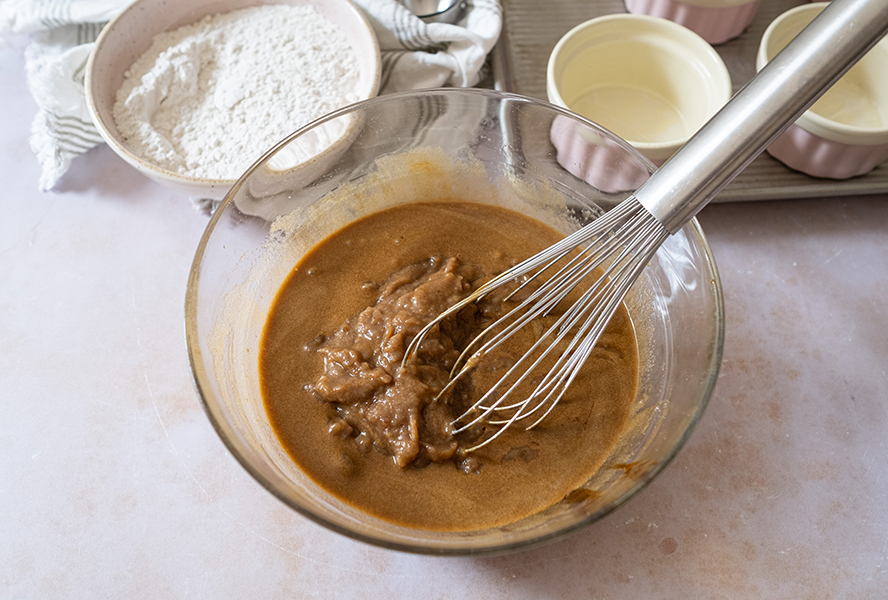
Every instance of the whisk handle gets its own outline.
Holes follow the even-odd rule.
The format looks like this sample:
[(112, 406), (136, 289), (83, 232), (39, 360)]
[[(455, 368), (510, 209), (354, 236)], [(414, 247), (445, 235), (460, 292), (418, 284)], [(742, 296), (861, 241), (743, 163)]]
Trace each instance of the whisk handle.
[(833, 0), (820, 15), (775, 57), (635, 193), (636, 198), (671, 232), (675, 233), (701, 209), (888, 32), (888, 0)]

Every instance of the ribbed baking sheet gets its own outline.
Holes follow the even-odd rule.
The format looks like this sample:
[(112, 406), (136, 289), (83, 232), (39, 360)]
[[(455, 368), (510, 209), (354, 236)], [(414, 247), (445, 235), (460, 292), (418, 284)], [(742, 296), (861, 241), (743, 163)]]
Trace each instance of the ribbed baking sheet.
[[(622, 0), (504, 0), (504, 31), (494, 51), (492, 65), (495, 88), (546, 100), (546, 67), (549, 55), (560, 38), (574, 26), (589, 19), (607, 14), (626, 12)], [(789, 169), (763, 152), (714, 201), (737, 201), (860, 195), (888, 192), (888, 162), (866, 175), (841, 181), (814, 178)], [(760, 39), (769, 23), (784, 11), (803, 3), (797, 0), (762, 0), (753, 23), (740, 37), (715, 47), (723, 59), (731, 75), (735, 92), (755, 74), (755, 57)]]

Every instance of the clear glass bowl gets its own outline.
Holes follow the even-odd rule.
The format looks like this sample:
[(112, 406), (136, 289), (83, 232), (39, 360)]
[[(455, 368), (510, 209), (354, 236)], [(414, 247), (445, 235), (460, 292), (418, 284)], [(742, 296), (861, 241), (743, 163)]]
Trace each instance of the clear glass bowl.
[[(627, 298), (640, 348), (640, 380), (629, 426), (601, 469), (579, 490), (543, 512), (502, 527), (466, 532), (423, 531), (396, 526), (349, 507), (313, 483), (290, 460), (269, 427), (259, 389), (257, 355), (266, 314), (283, 280), (303, 253), (347, 222), (390, 205), (422, 199), (431, 194), (504, 205), (532, 215), (568, 233), (624, 199), (653, 172), (653, 166), (625, 142), (592, 123), (549, 104), (518, 96), (483, 90), (449, 89), (387, 95), (347, 107), (299, 130), (271, 150), (235, 184), (208, 225), (197, 250), (188, 284), (186, 303), (186, 337), (195, 385), (213, 426), (234, 456), (260, 484), (297, 512), (337, 532), (384, 547), (427, 554), (458, 555), (503, 552), (557, 538), (598, 520), (641, 490), (670, 462), (691, 433), (711, 395), (721, 361), (724, 331), (723, 297), (715, 262), (696, 219), (667, 241)], [(290, 157), (314, 152), (314, 160), (293, 161)]]

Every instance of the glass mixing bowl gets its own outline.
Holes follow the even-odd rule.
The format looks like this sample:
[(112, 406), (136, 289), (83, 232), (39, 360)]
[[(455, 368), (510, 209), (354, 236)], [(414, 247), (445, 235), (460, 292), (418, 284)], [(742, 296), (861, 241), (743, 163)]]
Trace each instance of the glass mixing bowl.
[[(237, 181), (212, 218), (199, 244), (188, 283), (186, 303), (186, 339), (196, 388), (212, 424), (230, 451), (258, 482), (295, 511), (335, 531), (382, 547), (428, 554), (459, 555), (510, 551), (563, 536), (601, 518), (640, 491), (669, 463), (690, 435), (712, 393), (722, 356), (724, 328), (723, 296), (713, 256), (696, 219), (666, 242), (626, 299), (637, 333), (640, 357), (639, 384), (629, 423), (609, 458), (586, 484), (550, 508), (508, 526), (465, 532), (424, 531), (397, 526), (356, 510), (324, 491), (294, 465), (271, 430), (260, 395), (257, 354), (268, 309), (286, 276), (304, 253), (344, 224), (385, 207), (410, 201), (454, 198), (501, 205), (529, 214), (568, 233), (625, 199), (653, 170), (653, 166), (627, 143), (581, 117), (534, 99), (485, 90), (447, 89), (388, 95), (352, 105), (306, 126), (278, 144)], [(291, 160), (314, 152), (312, 160)]]

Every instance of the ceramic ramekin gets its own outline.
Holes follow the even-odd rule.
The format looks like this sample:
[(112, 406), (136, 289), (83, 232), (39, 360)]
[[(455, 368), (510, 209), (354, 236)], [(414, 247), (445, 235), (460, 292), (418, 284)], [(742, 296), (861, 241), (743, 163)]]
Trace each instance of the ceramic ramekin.
[[(880, 42), (767, 149), (768, 153), (791, 168), (816, 177), (842, 179), (865, 174), (888, 159), (888, 37)], [(759, 70), (824, 9), (827, 3), (821, 2), (798, 6), (782, 14), (769, 25), (761, 40), (756, 63)]]
[(692, 30), (711, 44), (720, 44), (740, 36), (752, 22), (760, 4), (760, 0), (625, 0), (626, 9), (631, 13), (648, 15), (668, 19)]
[(572, 118), (562, 115), (553, 118), (549, 139), (555, 149), (557, 162), (571, 174), (595, 186), (607, 194), (618, 194), (635, 190), (649, 177), (655, 167), (646, 161), (626, 161), (624, 157), (626, 150), (614, 140), (605, 138), (599, 131)]
[(643, 15), (613, 14), (590, 20), (572, 29), (558, 42), (549, 58), (547, 73), (547, 93), (549, 101), (578, 113), (612, 131), (630, 143), (655, 164), (662, 164), (729, 100), (732, 92), (730, 75), (721, 58), (705, 40), (688, 29), (667, 20)]

